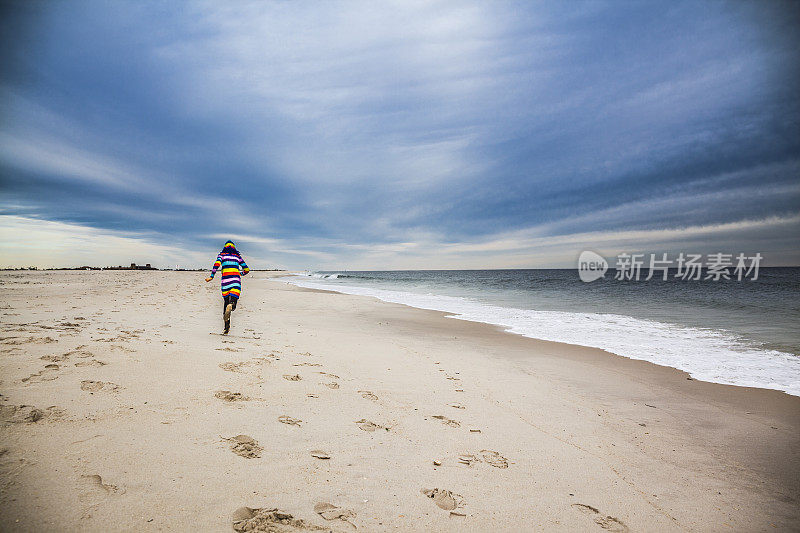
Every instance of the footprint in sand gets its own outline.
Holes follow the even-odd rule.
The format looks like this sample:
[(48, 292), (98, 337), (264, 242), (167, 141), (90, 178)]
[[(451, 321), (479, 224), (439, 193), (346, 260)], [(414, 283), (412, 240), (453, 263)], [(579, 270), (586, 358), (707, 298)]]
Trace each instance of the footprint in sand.
[(81, 381), (81, 389), (88, 392), (92, 393), (101, 391), (104, 392), (111, 392), (119, 390), (119, 385), (111, 382), (94, 381), (90, 380)]
[(375, 394), (370, 391), (364, 390), (359, 390), (358, 393), (360, 393), (364, 399), (368, 399), (372, 401), (376, 401), (379, 399), (378, 398)]
[(300, 519), (296, 519), (290, 514), (276, 508), (270, 509), (241, 507), (234, 512), (232, 516), (232, 525), (234, 530), (238, 532), (274, 532), (307, 531), (327, 531), (329, 528), (323, 528), (306, 522)]
[(64, 353), (62, 358), (66, 359), (72, 356), (75, 356), (80, 358), (84, 358), (93, 357), (94, 354), (84, 349), (87, 345), (80, 345), (74, 349)]
[(136, 351), (137, 350), (125, 346), (113, 344), (109, 347), (113, 350), (115, 350), (120, 351), (126, 353), (135, 353)]
[(485, 462), (494, 467), (503, 469), (508, 468), (508, 460), (497, 452), (490, 450), (481, 450), (480, 455), (470, 454), (461, 454), (458, 459), (459, 463), (469, 466), (471, 466), (475, 463)]
[(51, 417), (58, 418), (64, 414), (64, 410), (54, 406), (49, 407), (45, 409), (41, 409), (28, 405), (2, 405), (0, 408), (0, 421), (8, 423), (16, 423), (33, 424), (45, 418)]
[(310, 455), (315, 458), (325, 460), (330, 459), (330, 455), (328, 453), (321, 450), (310, 450)]
[(445, 425), (456, 428), (460, 427), (460, 423), (454, 420), (442, 415), (433, 415), (432, 418), (439, 420)]
[(282, 415), (278, 417), (278, 421), (287, 425), (300, 426), (302, 420), (291, 417), (287, 415)]
[(82, 475), (81, 477), (89, 488), (109, 494), (121, 494), (125, 492), (125, 490), (113, 484), (105, 483), (100, 475), (96, 474), (90, 475)]
[(4, 348), (0, 349), (0, 353), (5, 354), (14, 354), (22, 351), (22, 348), (18, 347), (11, 347), (9, 348)]
[(285, 374), (284, 373), (283, 378), (290, 381), (299, 381), (303, 378), (298, 374), (293, 375)]
[(362, 419), (355, 422), (360, 429), (364, 431), (373, 432), (379, 429), (383, 429), (389, 432), (389, 428), (380, 425), (365, 419)]
[(480, 454), (482, 455), (484, 461), (488, 464), (494, 467), (503, 469), (508, 468), (508, 459), (499, 454), (498, 452), (490, 450), (481, 450)]
[(248, 401), (251, 399), (245, 396), (239, 392), (233, 392), (226, 390), (220, 390), (215, 393), (215, 397), (224, 401), (229, 402), (244, 401)]
[(74, 366), (79, 367), (98, 367), (106, 365), (106, 363), (105, 362), (94, 359), (87, 361), (81, 361), (74, 364)]
[(41, 360), (56, 363), (61, 362), (67, 359), (68, 359), (68, 355), (64, 354), (65, 355), (51, 355), (41, 356), (40, 358)]
[(265, 357), (259, 357), (241, 362), (225, 362), (218, 365), (220, 368), (226, 371), (241, 373), (247, 368), (271, 363), (271, 361)]
[(464, 500), (462, 496), (445, 489), (433, 488), (435, 489), (421, 489), (420, 492), (429, 498), (433, 499), (434, 503), (440, 508), (444, 510), (452, 511), (457, 508), (463, 506)]
[(297, 363), (292, 366), (302, 366), (319, 367), (323, 365), (319, 363), (315, 363), (306, 362), (302, 363)]
[(451, 403), (447, 405), (449, 406), (458, 409), (465, 409), (465, 406), (462, 405), (458, 403)]
[(225, 362), (218, 365), (221, 369), (226, 371), (235, 372), (241, 372), (241, 370), (243, 363)]
[(104, 482), (103, 478), (97, 474), (82, 475), (81, 479), (83, 487), (82, 491), (78, 494), (79, 500), (83, 503), (89, 505), (83, 511), (81, 518), (90, 518), (94, 510), (108, 497), (126, 493), (125, 489), (113, 484)]
[(323, 385), (331, 389), (339, 389), (339, 384), (335, 382), (330, 382), (332, 383), (320, 383)]
[(322, 375), (328, 377), (335, 379), (339, 379), (341, 378), (337, 375), (330, 373), (319, 371), (317, 373)]
[(465, 465), (470, 466), (475, 463), (481, 461), (477, 456), (470, 454), (460, 454), (458, 460), (458, 462)]
[(9, 336), (11, 337), (6, 337), (2, 340), (2, 344), (16, 345), (23, 344), (46, 344), (58, 342), (57, 340), (50, 337), (33, 337), (33, 336), (25, 338), (13, 336)]
[(99, 474), (81, 475), (82, 489), (78, 495), (80, 501), (89, 506), (84, 508), (81, 518), (90, 518), (93, 512), (103, 501), (109, 497), (125, 493), (125, 489), (113, 484), (105, 482)]
[(344, 509), (329, 503), (321, 502), (314, 505), (314, 512), (318, 514), (326, 520), (332, 520), (337, 519), (349, 523), (355, 527), (356, 526), (349, 521), (356, 517), (356, 513), (349, 509)]
[(54, 380), (58, 378), (58, 370), (60, 369), (59, 365), (55, 364), (46, 364), (44, 369), (21, 380), (22, 382), (29, 383), (34, 383), (39, 382), (50, 381)]
[(263, 449), (256, 440), (249, 436), (241, 434), (236, 436), (223, 439), (230, 443), (232, 451), (239, 456), (250, 459), (251, 458), (259, 458)]
[(617, 533), (627, 533), (630, 529), (622, 522), (613, 516), (601, 514), (599, 510), (591, 506), (578, 503), (576, 503), (571, 505), (589, 517), (600, 527), (605, 530)]

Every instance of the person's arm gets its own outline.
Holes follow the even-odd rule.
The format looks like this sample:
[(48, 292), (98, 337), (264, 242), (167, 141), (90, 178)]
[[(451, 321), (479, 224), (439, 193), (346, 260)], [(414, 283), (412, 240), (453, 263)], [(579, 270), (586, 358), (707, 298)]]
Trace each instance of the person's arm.
[(243, 259), (244, 258), (240, 258), (240, 267), (242, 271), (242, 275), (244, 276), (248, 274), (249, 274), (250, 270), (248, 266)]
[(213, 265), (210, 276), (204, 280), (204, 281), (208, 282), (212, 280), (216, 272), (221, 266), (221, 258), (219, 254), (216, 260)]

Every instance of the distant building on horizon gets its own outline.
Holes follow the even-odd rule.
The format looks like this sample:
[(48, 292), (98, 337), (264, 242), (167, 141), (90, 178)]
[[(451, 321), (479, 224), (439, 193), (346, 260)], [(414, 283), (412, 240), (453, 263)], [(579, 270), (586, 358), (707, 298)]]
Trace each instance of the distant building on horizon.
[(131, 263), (129, 267), (120, 266), (114, 267), (105, 267), (104, 270), (159, 270), (154, 267), (153, 268), (149, 262), (145, 265), (138, 265), (135, 263)]

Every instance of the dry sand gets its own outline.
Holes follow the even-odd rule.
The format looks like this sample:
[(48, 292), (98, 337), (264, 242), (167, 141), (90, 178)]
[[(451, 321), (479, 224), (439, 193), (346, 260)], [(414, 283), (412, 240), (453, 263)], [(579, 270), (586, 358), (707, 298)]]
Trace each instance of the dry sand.
[(156, 272), (5, 272), (0, 275), (2, 330), (0, 341), (0, 528), (4, 531), (230, 531), (237, 530), (434, 531), (787, 531), (800, 529), (798, 457), (800, 440), (800, 399), (779, 392), (709, 384), (689, 379), (682, 372), (585, 348), (523, 338), (490, 327), (362, 297), (300, 289), (256, 273), (245, 278), (243, 298), (233, 315), (231, 336), (221, 336), (221, 300), (217, 283), (203, 283), (204, 273)]

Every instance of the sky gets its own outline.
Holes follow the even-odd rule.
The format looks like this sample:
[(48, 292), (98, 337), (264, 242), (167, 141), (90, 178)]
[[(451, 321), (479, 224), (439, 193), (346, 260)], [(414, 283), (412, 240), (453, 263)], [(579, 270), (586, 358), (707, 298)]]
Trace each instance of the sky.
[(209, 267), (226, 239), (233, 239), (251, 267), (319, 270), (574, 267), (580, 251), (590, 249), (609, 257), (622, 252), (762, 253), (765, 265), (800, 265), (800, 3), (772, 1), (572, 2), (402, 2), (214, 2), (2, 1), (0, 16), (0, 266), (67, 266), (148, 263), (162, 267)]

